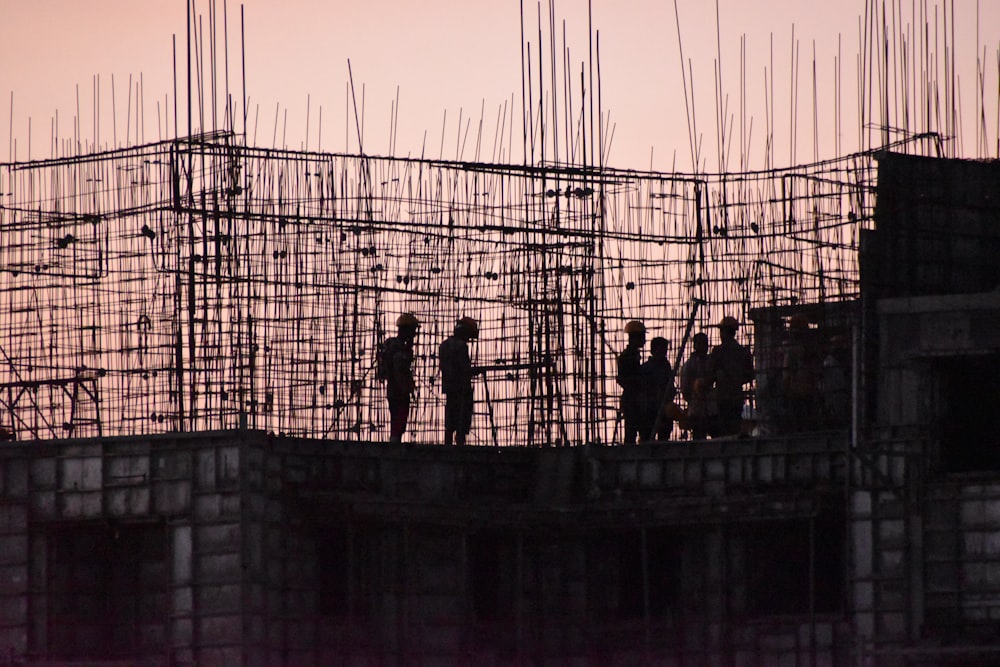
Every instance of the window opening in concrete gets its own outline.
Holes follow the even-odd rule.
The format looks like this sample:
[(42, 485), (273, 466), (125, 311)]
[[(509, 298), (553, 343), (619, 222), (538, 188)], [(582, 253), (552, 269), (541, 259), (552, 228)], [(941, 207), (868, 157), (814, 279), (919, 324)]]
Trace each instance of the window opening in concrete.
[(812, 520), (770, 521), (755, 522), (747, 529), (746, 552), (747, 592), (747, 611), (752, 615), (798, 614), (834, 612), (842, 609), (845, 582), (843, 521), (825, 518)]
[(643, 618), (647, 611), (652, 618), (665, 617), (676, 607), (680, 595), (682, 539), (678, 530), (667, 528), (646, 529), (645, 546), (642, 530), (611, 532), (599, 536), (589, 544), (591, 607), (598, 617), (605, 620), (626, 620)]
[(517, 552), (516, 535), (510, 531), (487, 531), (470, 535), (467, 541), (468, 563), (467, 563), (472, 609), (476, 622), (493, 622), (513, 619), (516, 614)]
[(365, 603), (372, 592), (373, 578), (381, 553), (376, 540), (376, 531), (372, 528), (341, 522), (323, 525), (316, 538), (317, 598), (317, 610), (320, 615), (329, 617), (362, 618), (368, 616), (368, 607)]
[(997, 416), (1000, 412), (1000, 355), (951, 358), (937, 365), (936, 371), (940, 382), (942, 412), (940, 418), (941, 448), (942, 463), (947, 472), (1000, 471), (1000, 429), (997, 425)]
[(48, 608), (49, 653), (54, 657), (76, 659), (141, 657), (159, 654), (167, 648), (167, 633), (169, 569), (167, 563), (167, 537), (165, 527), (159, 524), (134, 525), (94, 522), (80, 525), (59, 525), (49, 529)]

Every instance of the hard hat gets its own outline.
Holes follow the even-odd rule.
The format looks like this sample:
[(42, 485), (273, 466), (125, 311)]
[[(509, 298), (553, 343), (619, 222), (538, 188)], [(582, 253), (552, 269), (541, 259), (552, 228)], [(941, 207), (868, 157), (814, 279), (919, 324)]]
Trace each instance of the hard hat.
[(624, 330), (627, 333), (645, 333), (646, 329), (644, 325), (641, 321), (633, 320), (626, 323)]
[(472, 337), (478, 337), (479, 329), (478, 321), (470, 317), (463, 317), (456, 322), (455, 328), (458, 329), (460, 328), (469, 331)]
[(396, 323), (397, 327), (416, 327), (420, 324), (414, 313), (405, 312), (398, 317)]
[(739, 323), (734, 317), (730, 316), (724, 316), (717, 326), (721, 329), (726, 329), (737, 330), (739, 327)]

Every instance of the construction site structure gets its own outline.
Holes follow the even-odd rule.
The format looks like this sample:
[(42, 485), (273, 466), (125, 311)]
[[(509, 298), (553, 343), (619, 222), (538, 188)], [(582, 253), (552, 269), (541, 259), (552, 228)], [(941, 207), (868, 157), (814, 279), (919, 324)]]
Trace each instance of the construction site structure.
[[(0, 250), (3, 356), (0, 387), (3, 426), (14, 438), (30, 440), (247, 428), (290, 436), (365, 441), (388, 439), (384, 390), (374, 372), (379, 351), (400, 312), (414, 312), (422, 323), (415, 349), (414, 374), (419, 386), (407, 436), (422, 443), (440, 440), (443, 405), (435, 350), (461, 316), (482, 322), (473, 360), (482, 370), (473, 433), (480, 444), (554, 446), (613, 442), (619, 433), (614, 364), (627, 319), (641, 318), (649, 333), (673, 341), (669, 356), (676, 369), (687, 356), (692, 332), (710, 329), (727, 314), (745, 323), (740, 339), (753, 344), (750, 309), (768, 304), (833, 304), (858, 298), (857, 252), (861, 232), (871, 226), (875, 183), (874, 152), (786, 170), (719, 176), (673, 175), (562, 167), (537, 168), (301, 153), (246, 148), (223, 135), (166, 142), (101, 155), (0, 166), (0, 189), (8, 194), (0, 219), (6, 238)], [(897, 149), (933, 149), (935, 136), (899, 142)]]
[[(571, 163), (532, 158), (519, 165), (258, 148), (231, 126), (140, 145), (0, 165), (0, 665), (677, 665), (901, 666), (995, 664), (1000, 656), (1000, 458), (994, 419), (1000, 408), (1000, 173), (996, 162), (951, 159), (949, 138), (928, 129), (832, 159), (784, 168), (681, 174), (609, 169), (585, 150)], [(740, 321), (738, 340), (753, 350), (755, 368), (740, 436), (695, 440), (679, 420), (669, 441), (624, 445), (615, 364), (630, 319), (670, 341), (669, 361), (679, 368), (700, 330), (718, 343), (717, 324), (727, 315)], [(464, 315), (479, 321), (475, 410), (469, 446), (445, 447), (437, 347)], [(402, 312), (414, 313), (422, 323), (414, 349), (417, 390), (404, 442), (389, 444), (386, 393), (375, 372), (380, 348)], [(785, 374), (791, 346), (808, 347), (813, 391), (790, 401)]]
[[(998, 396), (997, 163), (940, 159), (883, 151), (807, 168), (765, 182), (785, 194), (748, 219), (726, 179), (726, 209), (654, 195), (667, 189), (697, 194), (703, 184), (608, 171), (585, 181), (594, 193), (543, 189), (521, 170), (404, 161), (397, 168), (520, 188), (526, 202), (488, 206), (492, 217), (474, 217), (456, 201), (421, 225), (349, 208), (344, 187), (292, 202), (277, 185), (319, 159), (373, 167), (370, 158), (268, 154), (257, 165), (223, 137), (145, 147), (109, 156), (5, 167), (5, 189), (35, 193), (31, 206), (4, 205), (5, 428), (12, 441), (3, 446), (1, 642), (12, 665), (141, 660), (147, 664), (414, 664), (540, 664), (564, 659), (589, 664), (987, 664), (996, 657), (1000, 592), (994, 584), (1000, 459), (991, 453)], [(615, 446), (608, 342), (626, 312), (653, 312), (653, 301), (668, 315), (644, 317), (684, 341), (692, 320), (739, 312), (758, 367), (755, 432), (744, 438)], [(389, 445), (372, 436), (382, 406), (369, 362), (392, 313), (420, 311), (431, 339), (460, 313), (475, 313), (483, 324), (478, 356), (524, 366), (490, 378), (491, 402), (478, 408), (476, 429), (490, 446)], [(795, 317), (844, 364), (848, 402), (795, 428), (774, 414), (782, 399), (761, 389)], [(648, 201), (690, 206), (701, 229), (685, 250), (635, 228), (630, 203), (644, 191)], [(603, 192), (604, 229), (587, 234), (568, 223), (548, 229), (540, 212), (586, 204)], [(431, 444), (439, 428), (429, 354), (416, 365), (426, 384), (414, 431)], [(224, 190), (193, 190), (194, 162), (215, 175), (258, 173)], [(606, 256), (547, 250), (549, 237), (603, 245)], [(277, 197), (250, 198), (264, 180), (275, 185)], [(81, 198), (58, 195), (63, 181), (89, 193)], [(438, 282), (432, 290), (402, 282), (405, 275)], [(546, 262), (554, 275), (532, 275), (524, 267)], [(543, 223), (514, 225), (513, 210)], [(128, 175), (134, 188), (100, 186)], [(516, 290), (541, 284), (548, 298)], [(101, 207), (102, 187), (120, 197)], [(744, 251), (764, 237), (771, 250)], [(685, 295), (671, 308), (669, 285)]]

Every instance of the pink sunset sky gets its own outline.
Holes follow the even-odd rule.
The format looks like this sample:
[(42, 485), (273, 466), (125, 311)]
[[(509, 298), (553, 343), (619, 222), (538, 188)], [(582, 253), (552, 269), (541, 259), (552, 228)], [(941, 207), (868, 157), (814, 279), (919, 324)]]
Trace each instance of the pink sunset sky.
[[(221, 127), (225, 94), (225, 57), (228, 52), (229, 91), (242, 117), (240, 15), (244, 18), (248, 142), (258, 146), (345, 152), (359, 151), (354, 105), (364, 127), (362, 148), (366, 154), (521, 162), (522, 25), (520, 0), (334, 0), (249, 0), (244, 3), (200, 0), (193, 5), (203, 31), (204, 129), (211, 129), (210, 8), (215, 14), (216, 127)], [(599, 35), (601, 108), (606, 122), (606, 165), (623, 168), (692, 171), (691, 135), (699, 137), (699, 168), (711, 171), (738, 170), (745, 154), (747, 166), (763, 166), (768, 123), (772, 124), (774, 166), (809, 161), (859, 149), (857, 95), (866, 1), (727, 0), (591, 0), (592, 28)], [(65, 153), (75, 141), (102, 149), (174, 137), (174, 40), (176, 35), (179, 134), (187, 134), (187, 5), (184, 0), (0, 0), (0, 161), (38, 159)], [(954, 64), (957, 91), (952, 97), (941, 87), (934, 107), (953, 106), (961, 117), (955, 155), (997, 158), (997, 68), (1000, 43), (1000, 2), (993, 0), (888, 0), (871, 4), (896, 39), (889, 45), (893, 116), (909, 112), (914, 119), (905, 129), (919, 130), (922, 80), (912, 60), (939, 72)], [(587, 0), (524, 1), (524, 40), (531, 43), (534, 100), (538, 93), (539, 13), (542, 21), (543, 70), (548, 106), (552, 96), (551, 45), (555, 47), (557, 107), (580, 106), (580, 70), (589, 60)], [(729, 156), (718, 156), (719, 118), (725, 120)], [(773, 86), (771, 118), (764, 85)], [(228, 50), (224, 47), (223, 13), (228, 21)], [(550, 7), (556, 35), (550, 33)]]

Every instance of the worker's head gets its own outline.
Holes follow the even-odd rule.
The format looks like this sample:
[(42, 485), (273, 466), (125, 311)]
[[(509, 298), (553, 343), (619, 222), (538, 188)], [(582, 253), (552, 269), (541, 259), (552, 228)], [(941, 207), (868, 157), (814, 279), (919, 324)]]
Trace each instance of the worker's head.
[(411, 339), (415, 336), (420, 325), (419, 321), (413, 313), (405, 312), (398, 317), (396, 323), (400, 337), (407, 339)]
[(631, 345), (641, 345), (645, 342), (646, 330), (645, 325), (640, 321), (636, 320), (632, 320), (627, 322), (624, 329), (628, 336), (630, 346)]
[(701, 354), (707, 353), (709, 346), (709, 342), (708, 335), (702, 331), (693, 336), (693, 346), (696, 353)]
[(454, 330), (455, 335), (467, 341), (477, 339), (479, 334), (479, 326), (477, 321), (470, 317), (463, 317), (456, 322)]
[(729, 338), (734, 338), (739, 327), (738, 321), (734, 317), (726, 315), (728, 316), (723, 317), (717, 326), (720, 332), (720, 337), (724, 339)]
[(665, 358), (669, 349), (670, 341), (663, 337), (653, 337), (650, 343), (650, 353), (653, 358)]

